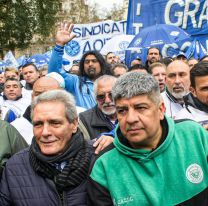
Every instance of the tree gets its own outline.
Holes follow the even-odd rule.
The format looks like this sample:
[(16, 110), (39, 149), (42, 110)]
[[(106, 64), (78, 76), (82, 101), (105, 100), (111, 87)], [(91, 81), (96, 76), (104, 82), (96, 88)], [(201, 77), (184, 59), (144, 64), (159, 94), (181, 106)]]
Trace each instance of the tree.
[(124, 19), (125, 9), (123, 6), (119, 6), (119, 5), (114, 3), (112, 9), (111, 7), (110, 11), (107, 11), (106, 14), (106, 19), (110, 19), (115, 21), (119, 21)]
[(59, 0), (1, 0), (0, 3), (0, 51), (6, 50), (10, 50), (14, 51), (16, 48), (23, 49), (27, 47), (30, 43), (34, 35), (39, 35), (44, 38), (49, 35), (51, 31), (56, 20), (55, 16), (58, 11), (58, 6)]

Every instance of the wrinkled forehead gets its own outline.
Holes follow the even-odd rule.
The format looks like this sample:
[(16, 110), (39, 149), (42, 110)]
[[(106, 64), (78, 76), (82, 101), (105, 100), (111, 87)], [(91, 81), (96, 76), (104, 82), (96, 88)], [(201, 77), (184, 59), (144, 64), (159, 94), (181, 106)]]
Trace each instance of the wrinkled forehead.
[(6, 81), (4, 85), (5, 87), (10, 86), (16, 86), (20, 87), (20, 83), (16, 82), (18, 81), (14, 81), (8, 80), (10, 81)]
[(171, 63), (170, 63), (167, 68), (166, 73), (167, 71), (167, 74), (173, 73), (177, 73), (184, 72), (189, 74), (190, 73), (190, 69), (188, 64), (187, 64), (182, 61), (176, 61)]

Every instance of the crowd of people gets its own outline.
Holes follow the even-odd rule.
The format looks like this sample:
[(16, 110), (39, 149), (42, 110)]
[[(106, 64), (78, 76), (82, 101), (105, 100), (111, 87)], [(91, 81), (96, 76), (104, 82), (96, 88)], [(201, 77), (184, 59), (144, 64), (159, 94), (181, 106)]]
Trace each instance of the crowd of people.
[(34, 63), (25, 64), (18, 72), (15, 68), (6, 68), (0, 75), (0, 118), (0, 206), (72, 205), (83, 206), (110, 206), (115, 205), (140, 206), (208, 206), (208, 55), (199, 60), (193, 58), (187, 59), (184, 54), (180, 54), (174, 58), (169, 57), (163, 58), (158, 48), (152, 47), (148, 49), (146, 62), (143, 64), (140, 58), (133, 59), (129, 68), (111, 51), (104, 57), (97, 51), (90, 51), (84, 54), (79, 63), (74, 64), (70, 71), (65, 71), (62, 65), (65, 45), (75, 37), (72, 32), (73, 24), (65, 23), (60, 24), (56, 36), (56, 43), (47, 69), (39, 70)]

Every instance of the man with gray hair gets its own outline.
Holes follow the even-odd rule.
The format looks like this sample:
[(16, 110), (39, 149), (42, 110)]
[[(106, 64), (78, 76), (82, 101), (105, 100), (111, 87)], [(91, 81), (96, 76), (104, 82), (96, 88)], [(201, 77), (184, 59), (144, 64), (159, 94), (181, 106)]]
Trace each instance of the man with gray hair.
[(0, 184), (0, 205), (3, 206), (10, 205), (17, 206), (28, 205), (32, 206), (43, 205), (52, 205), (56, 206), (65, 205), (86, 205), (86, 181), (90, 163), (93, 153), (92, 147), (84, 138), (78, 127), (78, 117), (73, 96), (67, 92), (62, 90), (54, 90), (40, 94), (33, 102), (31, 108), (31, 118), (33, 123), (34, 137), (30, 148), (24, 150), (13, 156), (6, 164)]
[(183, 108), (184, 108), (184, 102), (183, 97), (189, 93), (190, 83), (190, 70), (189, 66), (186, 62), (179, 60), (175, 60), (168, 65), (166, 72), (166, 91), (163, 92), (162, 95), (166, 108), (166, 115), (175, 119), (176, 116), (179, 111)]
[[(114, 129), (117, 122), (116, 109), (115, 104), (112, 98), (112, 88), (115, 83), (117, 79), (118, 78), (108, 75), (104, 75), (95, 80), (94, 85), (94, 90), (96, 101), (97, 103), (95, 107), (79, 114), (79, 126), (81, 130), (85, 136), (85, 138), (91, 139), (98, 138), (102, 132), (109, 132), (113, 129)], [(108, 141), (105, 142), (108, 144)], [(101, 141), (100, 139), (98, 142)]]
[(192, 121), (174, 122), (174, 120), (164, 115), (164, 104), (161, 98), (159, 86), (155, 78), (149, 74), (134, 72), (119, 77), (113, 88), (112, 92), (116, 107), (119, 124), (116, 128), (114, 143), (106, 149), (104, 153), (97, 158), (92, 168), (88, 184), (88, 205), (92, 206), (103, 205), (101, 206), (123, 205), (134, 206), (138, 205), (142, 206), (151, 205), (157, 206), (188, 205), (193, 205), (208, 206), (208, 167), (207, 163), (208, 153), (208, 134), (206, 130), (198, 124)]

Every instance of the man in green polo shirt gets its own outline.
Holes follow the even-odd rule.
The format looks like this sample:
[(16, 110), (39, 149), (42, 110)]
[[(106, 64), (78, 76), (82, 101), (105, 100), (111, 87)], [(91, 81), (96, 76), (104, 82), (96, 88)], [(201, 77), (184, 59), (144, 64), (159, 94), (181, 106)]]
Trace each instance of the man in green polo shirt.
[(206, 130), (198, 124), (193, 121), (188, 120), (175, 122), (164, 115), (165, 111), (165, 107), (160, 94), (159, 86), (155, 79), (151, 75), (142, 73), (133, 72), (125, 74), (118, 79), (112, 91), (113, 97), (116, 105), (117, 115), (119, 123), (115, 131), (115, 139), (112, 145), (107, 148), (96, 160), (92, 168), (88, 185), (88, 205), (111, 206), (111, 205), (128, 206), (152, 206), (192, 205), (208, 206), (208, 166), (207, 162), (208, 154), (208, 134)]

